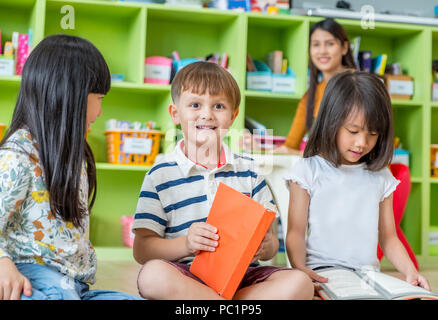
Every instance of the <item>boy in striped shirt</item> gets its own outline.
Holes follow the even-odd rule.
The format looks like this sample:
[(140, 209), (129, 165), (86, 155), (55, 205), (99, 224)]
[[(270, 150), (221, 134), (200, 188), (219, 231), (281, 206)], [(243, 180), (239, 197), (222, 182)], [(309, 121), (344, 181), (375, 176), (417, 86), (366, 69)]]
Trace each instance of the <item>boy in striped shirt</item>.
[[(174, 123), (181, 126), (184, 138), (177, 143), (173, 152), (165, 155), (146, 175), (142, 185), (132, 229), (135, 234), (134, 247), (134, 257), (138, 263), (143, 264), (138, 277), (139, 294), (148, 299), (222, 299), (216, 293), (188, 270), (195, 255), (201, 250), (214, 251), (219, 241), (216, 227), (205, 222), (220, 181), (262, 203), (273, 202), (271, 193), (263, 177), (257, 174), (253, 160), (232, 153), (222, 140), (238, 114), (240, 101), (240, 91), (236, 82), (231, 74), (219, 65), (208, 62), (197, 62), (188, 65), (179, 71), (174, 78), (171, 91), (173, 102), (169, 107), (169, 113)], [(268, 260), (274, 257), (278, 249), (278, 240), (272, 225), (253, 259), (253, 263), (248, 269), (233, 299), (309, 299), (313, 297), (313, 286), (310, 278), (301, 271), (271, 266), (258, 266), (258, 260)]]

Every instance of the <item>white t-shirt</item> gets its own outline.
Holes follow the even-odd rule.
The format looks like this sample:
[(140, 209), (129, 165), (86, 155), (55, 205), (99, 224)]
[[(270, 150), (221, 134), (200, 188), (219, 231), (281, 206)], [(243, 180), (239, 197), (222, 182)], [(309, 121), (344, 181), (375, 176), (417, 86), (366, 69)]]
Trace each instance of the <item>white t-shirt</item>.
[(371, 267), (379, 271), (379, 262), (377, 257), (379, 209), (379, 204), (395, 190), (399, 182), (393, 176), (388, 168), (375, 172), (366, 170), (366, 163), (354, 165), (342, 165), (337, 168), (320, 156), (299, 159), (293, 166), (289, 175), (285, 177), (287, 186), (292, 181), (297, 183), (308, 192), (310, 197), (306, 243), (307, 250), (306, 265), (311, 268), (330, 265), (347, 267), (357, 269), (364, 267)]

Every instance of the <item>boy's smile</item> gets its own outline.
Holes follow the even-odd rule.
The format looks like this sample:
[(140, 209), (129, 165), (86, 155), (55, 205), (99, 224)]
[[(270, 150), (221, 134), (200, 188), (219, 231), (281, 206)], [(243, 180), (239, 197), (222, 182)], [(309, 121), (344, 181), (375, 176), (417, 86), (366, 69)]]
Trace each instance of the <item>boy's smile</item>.
[(180, 124), (183, 132), (187, 147), (205, 150), (213, 148), (215, 153), (219, 153), (221, 142), (239, 112), (230, 103), (226, 96), (222, 95), (210, 95), (208, 92), (204, 94), (196, 94), (189, 90), (182, 92), (177, 102), (169, 106), (169, 112), (175, 124)]

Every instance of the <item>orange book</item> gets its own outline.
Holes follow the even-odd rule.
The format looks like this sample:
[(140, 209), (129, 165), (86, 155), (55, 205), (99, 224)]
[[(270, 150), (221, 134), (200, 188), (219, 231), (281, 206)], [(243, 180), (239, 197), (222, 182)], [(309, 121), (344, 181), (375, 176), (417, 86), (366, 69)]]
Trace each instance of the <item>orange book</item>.
[(195, 258), (189, 270), (225, 299), (231, 299), (234, 295), (242, 279), (265, 235), (275, 218), (275, 212), (268, 210), (261, 204), (240, 192), (222, 183), (220, 183), (206, 222), (216, 227), (218, 231), (218, 245), (214, 252), (202, 251)]

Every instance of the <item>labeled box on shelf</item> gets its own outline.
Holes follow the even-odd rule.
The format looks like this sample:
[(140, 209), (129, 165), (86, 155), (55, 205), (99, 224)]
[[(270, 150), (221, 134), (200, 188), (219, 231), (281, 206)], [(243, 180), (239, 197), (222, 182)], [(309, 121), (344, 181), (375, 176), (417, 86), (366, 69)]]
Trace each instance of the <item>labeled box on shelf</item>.
[(296, 78), (294, 73), (288, 66), (286, 74), (278, 73), (272, 73), (271, 69), (263, 62), (258, 60), (254, 60), (254, 65), (258, 71), (252, 72), (247, 72), (247, 89), (252, 90), (281, 93), (295, 93), (295, 86)]
[(262, 61), (254, 60), (254, 65), (258, 71), (252, 72), (247, 72), (247, 89), (249, 90), (266, 91), (270, 92), (272, 89), (272, 73), (268, 66), (264, 63)]
[(389, 94), (390, 94), (391, 99), (397, 99), (410, 100), (414, 93), (414, 81), (413, 77), (406, 75), (396, 75), (386, 74), (382, 77), (384, 77), (384, 81)]
[(181, 69), (186, 66), (192, 63), (194, 63), (200, 61), (199, 59), (195, 58), (186, 58), (184, 59), (178, 60), (174, 60), (173, 63), (173, 68), (175, 69), (175, 73), (176, 73)]
[(153, 165), (156, 157), (159, 152), (160, 144), (163, 133), (156, 130), (134, 130), (128, 129), (124, 130), (120, 129), (114, 129), (112, 130), (105, 130), (107, 149), (107, 162), (114, 164), (141, 165), (149, 166)]
[(171, 72), (172, 64), (172, 59), (164, 57), (158, 56), (154, 56), (145, 58), (145, 74), (144, 83), (150, 83), (161, 84), (166, 85), (170, 83)]
[(277, 74), (273, 73), (272, 76), (272, 92), (285, 93), (295, 93), (295, 83), (296, 77), (292, 70), (288, 67), (287, 70), (286, 74)]
[(391, 163), (400, 163), (405, 165), (409, 167), (409, 151), (399, 148), (395, 148), (393, 152), (393, 157)]
[(0, 55), (0, 76), (13, 76), (15, 72), (15, 61), (12, 56), (8, 56)]

